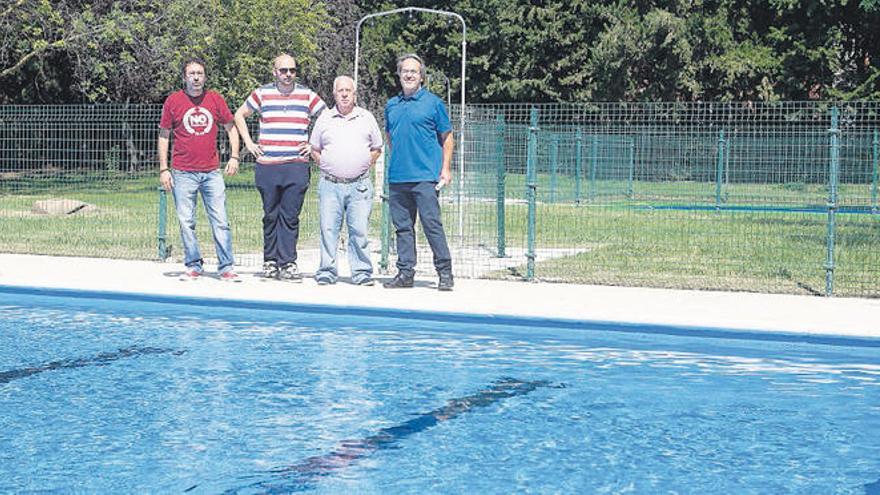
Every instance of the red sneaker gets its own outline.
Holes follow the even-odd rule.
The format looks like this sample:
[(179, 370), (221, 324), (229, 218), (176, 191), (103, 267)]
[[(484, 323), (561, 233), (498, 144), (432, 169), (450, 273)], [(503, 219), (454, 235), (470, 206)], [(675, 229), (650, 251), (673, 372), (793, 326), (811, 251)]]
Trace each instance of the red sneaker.
[(219, 278), (224, 281), (231, 282), (241, 282), (241, 280), (237, 273), (232, 270), (221, 273)]

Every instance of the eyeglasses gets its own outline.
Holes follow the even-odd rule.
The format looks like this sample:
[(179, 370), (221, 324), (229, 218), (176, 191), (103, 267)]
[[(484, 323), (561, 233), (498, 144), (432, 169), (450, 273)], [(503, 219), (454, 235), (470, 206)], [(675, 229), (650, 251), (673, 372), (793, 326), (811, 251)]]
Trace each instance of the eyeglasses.
[(421, 71), (418, 69), (402, 69), (400, 72), (401, 75), (416, 75), (420, 74)]
[(282, 74), (286, 74), (290, 73), (291, 74), (295, 74), (297, 69), (295, 67), (289, 68), (291, 67), (284, 67), (276, 69)]

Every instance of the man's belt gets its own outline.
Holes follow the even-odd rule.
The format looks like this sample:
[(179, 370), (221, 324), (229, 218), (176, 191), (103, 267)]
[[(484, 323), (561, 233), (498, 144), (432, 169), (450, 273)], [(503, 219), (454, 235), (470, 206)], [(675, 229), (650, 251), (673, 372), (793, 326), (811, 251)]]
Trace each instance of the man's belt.
[(321, 177), (326, 180), (333, 183), (341, 184), (345, 184), (357, 182), (369, 175), (369, 170), (360, 175), (356, 177), (352, 178), (344, 178), (335, 176), (325, 172), (321, 172)]

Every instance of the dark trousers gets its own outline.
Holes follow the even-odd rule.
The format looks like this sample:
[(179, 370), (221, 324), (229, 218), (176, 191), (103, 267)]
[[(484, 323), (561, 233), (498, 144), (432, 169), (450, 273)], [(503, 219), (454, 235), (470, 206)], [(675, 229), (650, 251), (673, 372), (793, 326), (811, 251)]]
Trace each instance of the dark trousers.
[(409, 277), (414, 276), (416, 261), (416, 251), (414, 227), (417, 215), (420, 219), (424, 233), (433, 253), (433, 263), (438, 274), (445, 273), (451, 274), (452, 270), (451, 257), (441, 219), (439, 200), (439, 193), (435, 188), (435, 182), (390, 183), (389, 210), (396, 232), (397, 261), (396, 266), (402, 275)]
[(261, 196), (264, 213), (263, 217), (264, 261), (276, 261), (280, 266), (297, 260), (297, 244), (299, 232), (299, 217), (310, 179), (310, 167), (306, 164), (263, 165), (257, 164), (255, 171), (255, 184)]

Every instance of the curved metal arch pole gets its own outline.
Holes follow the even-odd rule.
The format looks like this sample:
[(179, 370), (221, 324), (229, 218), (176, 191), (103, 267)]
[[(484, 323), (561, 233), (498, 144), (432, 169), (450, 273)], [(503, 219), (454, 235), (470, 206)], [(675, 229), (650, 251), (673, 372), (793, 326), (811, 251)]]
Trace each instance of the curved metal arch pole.
[(461, 73), (460, 110), (460, 137), (458, 141), (459, 151), (459, 180), (457, 196), (459, 210), (458, 219), (459, 245), (463, 242), (464, 233), (463, 228), (463, 201), (464, 177), (465, 173), (464, 156), (465, 119), (466, 109), (466, 83), (465, 79), (466, 69), (466, 23), (462, 16), (453, 12), (417, 7), (405, 7), (366, 15), (359, 20), (356, 26), (356, 36), (354, 70), (355, 87), (358, 92), (358, 77), (361, 25), (368, 19), (414, 11), (447, 16), (456, 18), (462, 24), (462, 43), (461, 48), (462, 52)]

